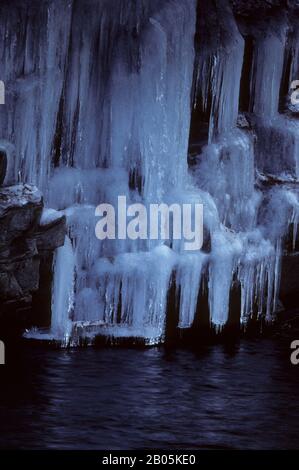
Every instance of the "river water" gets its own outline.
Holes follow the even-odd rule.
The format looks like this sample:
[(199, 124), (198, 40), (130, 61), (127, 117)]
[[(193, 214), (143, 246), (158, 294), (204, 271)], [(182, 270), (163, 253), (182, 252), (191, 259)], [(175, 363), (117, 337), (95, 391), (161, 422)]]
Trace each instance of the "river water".
[(163, 348), (137, 349), (116, 348), (64, 350), (50, 350), (23, 346), (12, 355), (7, 354), (7, 365), (0, 367), (1, 388), (0, 393), (0, 447), (23, 449), (103, 449), (107, 450), (156, 448), (173, 449), (290, 449), (299, 447), (299, 406), (298, 402), (299, 366), (293, 366), (290, 362), (289, 342), (271, 339), (243, 340), (231, 348), (221, 345), (214, 345), (196, 352), (182, 349), (168, 350)]

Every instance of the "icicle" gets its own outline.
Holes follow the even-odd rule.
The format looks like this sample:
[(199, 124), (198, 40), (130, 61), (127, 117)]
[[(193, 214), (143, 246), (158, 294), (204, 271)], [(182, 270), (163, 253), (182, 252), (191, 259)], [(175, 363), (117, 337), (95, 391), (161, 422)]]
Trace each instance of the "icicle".
[[(217, 5), (203, 1), (199, 2), (200, 22), (200, 35), (196, 63), (196, 106), (202, 106), (204, 112), (208, 112), (208, 103), (211, 102), (211, 108), (209, 118), (209, 143), (217, 135), (232, 130), (236, 125), (238, 113), (240, 84), (244, 50), (244, 41), (239, 31), (230, 7), (227, 1), (220, 0)], [(232, 81), (232, 72), (235, 77)]]
[(201, 278), (202, 272), (208, 256), (202, 253), (190, 255), (190, 254), (181, 255), (176, 272), (176, 281), (177, 295), (180, 299), (179, 306), (180, 317), (178, 326), (181, 328), (186, 328), (192, 325), (196, 311)]
[(229, 311), (229, 296), (234, 272), (236, 268), (236, 262), (242, 251), (242, 245), (240, 241), (233, 233), (223, 229), (223, 230), (214, 233), (212, 239), (212, 255), (209, 270), (209, 296), (210, 318), (213, 325), (221, 328), (227, 322)]
[(111, 262), (104, 259), (98, 261), (94, 271), (94, 289), (98, 290), (99, 298), (99, 316), (108, 326), (100, 333), (117, 337), (138, 337), (146, 339), (148, 344), (154, 344), (163, 340), (166, 317), (167, 296), (171, 274), (176, 261), (176, 256), (167, 246), (161, 246), (148, 253), (129, 253), (120, 255)]
[(216, 142), (205, 147), (202, 154), (198, 157), (199, 162), (193, 168), (192, 172), (196, 184), (213, 196), (215, 202), (216, 202), (221, 222), (235, 230), (249, 230), (256, 224), (256, 213), (257, 207), (260, 202), (260, 196), (254, 187), (255, 176), (253, 142), (251, 137), (242, 130), (236, 130), (221, 137)]
[(63, 247), (57, 249), (54, 261), (54, 278), (52, 294), (52, 312), (51, 333), (56, 338), (60, 339), (63, 343), (67, 344), (70, 340), (72, 329), (72, 322), (71, 317), (74, 307), (74, 287), (75, 265), (75, 259), (72, 246), (70, 239), (67, 236)]
[(263, 28), (259, 31), (255, 31), (256, 35), (251, 80), (251, 108), (256, 115), (267, 117), (269, 119), (277, 114), (279, 106), (279, 97), (280, 87), (283, 69), (284, 55), (286, 40), (286, 25), (282, 27), (270, 22), (268, 30), (265, 32)]

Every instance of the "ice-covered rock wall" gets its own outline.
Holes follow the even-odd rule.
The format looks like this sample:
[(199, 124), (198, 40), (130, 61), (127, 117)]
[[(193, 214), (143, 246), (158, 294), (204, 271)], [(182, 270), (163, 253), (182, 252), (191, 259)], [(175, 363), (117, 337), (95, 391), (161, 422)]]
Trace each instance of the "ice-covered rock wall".
[[(295, 246), (298, 211), (298, 198), (295, 183), (292, 190), (287, 184), (288, 180), (296, 181), (298, 177), (297, 170), (299, 125), (296, 119), (280, 112), (283, 80), (291, 81), (298, 58), (297, 44), (294, 38), (294, 25), (282, 9), (280, 14), (259, 18), (255, 15), (253, 19), (235, 18), (227, 2), (220, 0), (212, 3), (208, 12), (204, 1), (199, 1), (199, 36), (195, 74), (195, 109), (200, 118), (198, 126), (204, 126), (208, 121), (208, 145), (203, 147), (200, 154), (192, 158), (192, 172), (197, 185), (211, 194), (217, 206), (222, 226), (211, 235), (212, 241), (209, 281), (210, 312), (213, 323), (223, 324), (228, 320), (230, 288), (234, 277), (239, 281), (241, 293), (241, 321), (245, 322), (254, 315), (264, 315), (269, 321), (276, 308), (279, 285), (281, 253), (284, 239), (292, 228)], [(266, 192), (263, 185), (272, 175), (280, 180), (281, 186), (275, 186)], [(241, 93), (249, 96), (246, 110), (243, 105), (240, 95), (241, 86)], [(286, 71), (285, 63), (287, 53), (290, 64)], [(238, 116), (240, 110), (247, 112)], [(286, 92), (291, 92), (288, 84)], [(291, 39), (287, 43), (287, 34)], [(197, 145), (202, 148), (202, 141)]]
[[(283, 90), (286, 95), (298, 69), (298, 51), (297, 30), (286, 14), (255, 24), (235, 12), (228, 1), (164, 0), (45, 0), (38, 2), (3, 0), (0, 7), (0, 40), (1, 78), (6, 84), (6, 107), (0, 107), (0, 146), (10, 155), (7, 182), (26, 181), (37, 184), (44, 193), (47, 206), (63, 211), (67, 215), (68, 233), (65, 245), (57, 250), (54, 265), (51, 336), (75, 342), (78, 336), (101, 334), (117, 337), (139, 337), (152, 344), (165, 339), (166, 314), (171, 315), (168, 305), (170, 285), (174, 278), (180, 329), (192, 327), (195, 317), (200, 317), (203, 279), (207, 279), (210, 322), (220, 329), (229, 321), (232, 285), (238, 284), (241, 293), (239, 318), (244, 325), (252, 317), (265, 317), (270, 320), (275, 310), (279, 284), (281, 254), (284, 238), (293, 230), (295, 246), (299, 204), (295, 187), (299, 165), (298, 123), (293, 115), (282, 113)], [(205, 244), (202, 250), (194, 253), (183, 252), (180, 240), (98, 240), (95, 235), (95, 207), (102, 202), (115, 204), (119, 195), (126, 196), (128, 202), (202, 203), (204, 207)], [(240, 118), (240, 95), (250, 96)], [(269, 188), (269, 178), (281, 183)]]

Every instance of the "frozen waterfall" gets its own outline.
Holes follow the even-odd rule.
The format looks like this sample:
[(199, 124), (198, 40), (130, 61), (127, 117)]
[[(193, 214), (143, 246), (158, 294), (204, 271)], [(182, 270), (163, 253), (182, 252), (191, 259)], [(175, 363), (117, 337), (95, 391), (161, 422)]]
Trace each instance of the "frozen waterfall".
[[(174, 279), (179, 328), (190, 328), (201, 313), (200, 299), (203, 277), (207, 280), (210, 323), (219, 330), (227, 324), (230, 314), (230, 300), (233, 284), (237, 284), (240, 292), (240, 322), (245, 326), (250, 318), (273, 319), (278, 299), (281, 259), (285, 239), (291, 231), (295, 248), (299, 215), (299, 200), (295, 185), (299, 176), (299, 123), (281, 108), (281, 85), (299, 77), (297, 32), (283, 18), (255, 28), (240, 28), (227, 1), (210, 2), (191, 0), (101, 0), (47, 0), (15, 10), (4, 4), (0, 6), (0, 52), (2, 59), (2, 79), (7, 85), (7, 110), (0, 109), (1, 146), (8, 151), (10, 165), (6, 183), (21, 180), (36, 184), (44, 193), (47, 207), (62, 211), (67, 215), (68, 233), (65, 246), (57, 250), (53, 266), (51, 338), (75, 344), (82, 338), (92, 339), (96, 335), (140, 338), (148, 344), (157, 344), (165, 339), (170, 287)], [(172, 237), (168, 243), (161, 240), (98, 240), (95, 235), (95, 207), (102, 202), (116, 205), (119, 195), (125, 196), (130, 203), (197, 202), (203, 204), (205, 241), (202, 251), (191, 253), (184, 252), (181, 242)], [(240, 90), (248, 87), (250, 98), (243, 124), (240, 120)], [(252, 42), (249, 77), (243, 78), (244, 53), (249, 37)], [(196, 150), (191, 157), (187, 155), (192, 143)], [(190, 122), (196, 139), (190, 142)]]

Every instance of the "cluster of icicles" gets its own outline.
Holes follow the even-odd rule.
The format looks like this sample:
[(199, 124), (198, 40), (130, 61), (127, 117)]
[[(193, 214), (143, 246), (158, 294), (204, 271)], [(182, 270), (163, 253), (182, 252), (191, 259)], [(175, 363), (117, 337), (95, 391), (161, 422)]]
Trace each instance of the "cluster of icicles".
[[(12, 156), (9, 180), (23, 179), (36, 184), (44, 191), (47, 206), (66, 213), (69, 231), (64, 245), (56, 251), (54, 264), (51, 337), (70, 343), (77, 336), (111, 335), (115, 337), (140, 337), (150, 345), (164, 340), (169, 284), (175, 278), (180, 328), (191, 328), (196, 314), (200, 316), (201, 305), (198, 301), (203, 277), (207, 278), (210, 322), (220, 330), (228, 320), (231, 285), (237, 279), (241, 292), (240, 322), (245, 324), (254, 312), (270, 321), (276, 308), (279, 285), (282, 242), (292, 226), (295, 240), (299, 214), (299, 201), (295, 191), (284, 185), (265, 191), (257, 188), (257, 171), (276, 174), (293, 181), (299, 176), (299, 130), (291, 119), (278, 114), (278, 103), (287, 30), (269, 25), (269, 33), (256, 39), (252, 85), (256, 135), (261, 146), (254, 145), (254, 133), (237, 128), (239, 93), (244, 50), (244, 40), (227, 5), (222, 11), (230, 33), (225, 48), (209, 43), (204, 51), (195, 53), (196, 0), (142, 0), (138, 2), (115, 0), (113, 11), (107, 1), (97, 2), (84, 9), (84, 2), (50, 2), (46, 10), (36, 5), (34, 14), (22, 9), (24, 30), (12, 27), (19, 19), (13, 9), (2, 9), (0, 51), (7, 79), (11, 83), (13, 99), (9, 100), (10, 118), (2, 117), (1, 128), (5, 138), (1, 143)], [(204, 207), (204, 224), (211, 241), (210, 248), (192, 253), (183, 251), (180, 241), (122, 240), (98, 240), (95, 236), (95, 207), (102, 202), (116, 204), (118, 195), (125, 195), (130, 202), (202, 203)], [(210, 104), (209, 138), (192, 168), (188, 169), (187, 158), (191, 113), (190, 98), (195, 80), (196, 96)], [(293, 69), (298, 66), (298, 50), (294, 50)], [(17, 45), (22, 44), (22, 54)]]

